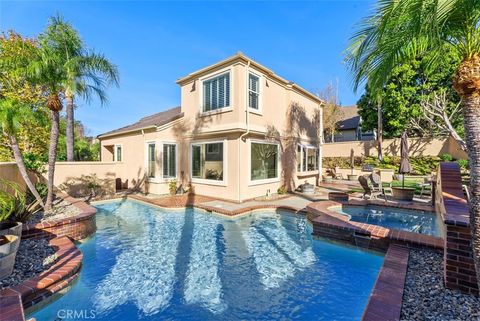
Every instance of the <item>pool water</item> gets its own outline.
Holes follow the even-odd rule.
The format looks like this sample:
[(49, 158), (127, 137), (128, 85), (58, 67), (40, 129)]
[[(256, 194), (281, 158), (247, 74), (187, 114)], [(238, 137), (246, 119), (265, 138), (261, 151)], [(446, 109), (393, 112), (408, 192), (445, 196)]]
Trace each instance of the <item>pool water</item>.
[(280, 319), (323, 320), (360, 320), (383, 261), (383, 255), (312, 238), (310, 225), (303, 216), (287, 212), (257, 212), (242, 218), (230, 219), (192, 209), (178, 210), (164, 210), (132, 201), (118, 201), (97, 205), (97, 231), (95, 236), (79, 246), (84, 255), (84, 265), (78, 281), (64, 296), (31, 315), (39, 321), (82, 320), (88, 319), (101, 320), (276, 320)]
[(337, 206), (330, 209), (344, 215), (348, 215), (351, 221), (365, 223), (382, 226), (387, 228), (407, 231), (430, 235), (437, 236), (441, 236), (439, 222), (435, 213), (422, 211), (409, 210), (376, 206)]

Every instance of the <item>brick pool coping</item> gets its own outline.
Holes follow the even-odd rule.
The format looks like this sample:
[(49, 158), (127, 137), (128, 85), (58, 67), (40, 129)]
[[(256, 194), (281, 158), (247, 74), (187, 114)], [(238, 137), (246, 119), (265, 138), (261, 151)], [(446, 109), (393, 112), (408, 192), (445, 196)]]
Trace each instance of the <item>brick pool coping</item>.
[(72, 197), (62, 192), (56, 192), (56, 196), (62, 199), (66, 202), (77, 208), (80, 212), (79, 214), (66, 218), (47, 220), (34, 224), (24, 224), (22, 228), (22, 239), (35, 238), (51, 238), (63, 236), (67, 236), (74, 240), (80, 240), (86, 238), (94, 233), (96, 229), (95, 217), (96, 209), (83, 201)]
[(381, 226), (357, 222), (349, 221), (348, 217), (333, 211), (329, 208), (346, 205), (351, 206), (378, 205), (406, 209), (412, 209), (432, 211), (432, 207), (422, 205), (397, 203), (393, 204), (380, 201), (360, 200), (351, 200), (347, 202), (333, 201), (325, 201), (312, 203), (307, 206), (308, 217), (313, 226), (313, 231), (314, 235), (319, 235), (348, 242), (355, 245), (386, 251), (391, 243), (397, 243), (408, 247), (425, 248), (429, 248), (437, 250), (442, 250), (444, 245), (444, 240), (439, 237), (417, 233), (386, 228)]
[(62, 290), (75, 281), (78, 276), (82, 264), (83, 254), (67, 236), (52, 238), (48, 244), (56, 248), (57, 261), (47, 270), (32, 278), (24, 281), (20, 284), (3, 289), (0, 293), (0, 309), (2, 312), (0, 315), (0, 321), (9, 321), (24, 320), (24, 309), (30, 309), (35, 305), (43, 301)]
[(390, 245), (384, 258), (384, 262), (380, 271), (366, 307), (362, 317), (362, 321), (373, 321), (396, 320), (400, 320), (401, 309), (405, 282), (408, 267), (409, 249), (398, 245)]

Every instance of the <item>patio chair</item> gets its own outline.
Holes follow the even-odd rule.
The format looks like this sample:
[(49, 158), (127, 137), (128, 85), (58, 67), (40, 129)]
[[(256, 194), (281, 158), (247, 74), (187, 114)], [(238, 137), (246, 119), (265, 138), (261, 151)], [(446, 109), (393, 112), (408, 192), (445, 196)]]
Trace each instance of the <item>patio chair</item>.
[(364, 199), (366, 199), (368, 195), (371, 200), (379, 198), (377, 197), (383, 195), (386, 202), (386, 196), (382, 193), (381, 189), (379, 190), (378, 188), (374, 189), (369, 183), (366, 177), (361, 175), (358, 179), (359, 182), (364, 191), (363, 196)]
[(391, 182), (387, 183), (386, 182), (387, 186), (385, 186), (385, 183), (381, 181), (381, 176), (376, 173), (371, 173), (369, 176), (369, 180), (370, 180), (372, 187), (373, 185), (373, 190), (377, 191), (381, 191), (386, 197), (387, 190), (392, 196), (392, 184)]
[(338, 167), (334, 167), (336, 168), (332, 168), (331, 171), (332, 175), (334, 179), (342, 180), (344, 179), (342, 173), (337, 172)]
[(425, 177), (423, 181), (424, 182), (417, 183), (417, 185), (421, 188), (420, 197), (421, 198), (422, 198), (426, 187), (431, 187), (431, 178), (429, 177)]

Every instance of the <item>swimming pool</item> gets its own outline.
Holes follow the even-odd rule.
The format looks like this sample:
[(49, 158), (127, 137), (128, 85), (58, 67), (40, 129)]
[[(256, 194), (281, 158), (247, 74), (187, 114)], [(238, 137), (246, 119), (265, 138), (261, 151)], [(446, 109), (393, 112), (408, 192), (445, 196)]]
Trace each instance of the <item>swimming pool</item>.
[(37, 321), (84, 320), (86, 315), (95, 320), (240, 320), (304, 319), (347, 320), (360, 319), (383, 261), (383, 255), (312, 238), (310, 225), (303, 216), (287, 212), (257, 212), (242, 218), (231, 219), (191, 209), (179, 210), (165, 210), (127, 200), (97, 205), (97, 231), (94, 237), (79, 246), (84, 255), (82, 272), (77, 283), (62, 297), (32, 315)]
[(351, 221), (372, 224), (394, 229), (407, 231), (430, 235), (437, 236), (441, 235), (439, 224), (439, 222), (435, 213), (416, 210), (409, 210), (390, 207), (373, 206), (370, 205), (366, 206), (335, 206), (330, 209), (341, 214), (349, 216)]

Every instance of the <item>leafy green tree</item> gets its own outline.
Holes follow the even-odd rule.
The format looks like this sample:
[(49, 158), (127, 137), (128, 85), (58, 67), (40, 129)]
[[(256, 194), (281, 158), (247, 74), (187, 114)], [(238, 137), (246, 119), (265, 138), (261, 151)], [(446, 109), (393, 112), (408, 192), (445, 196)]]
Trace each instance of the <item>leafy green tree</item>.
[[(430, 54), (421, 59), (413, 59), (393, 68), (388, 81), (380, 92), (382, 104), (383, 122), (383, 129), (385, 138), (399, 137), (404, 130), (408, 131), (410, 135), (421, 136), (427, 132), (433, 136), (439, 134), (438, 128), (428, 123), (424, 118), (421, 103), (439, 91), (445, 91), (448, 102), (448, 109), (453, 110), (461, 100), (452, 87), (452, 76), (460, 62), (455, 52), (449, 51), (433, 69), (428, 69), (428, 63), (431, 59)], [(376, 101), (371, 89), (367, 85), (365, 92), (357, 103), (362, 121), (362, 128), (373, 131), (377, 126), (378, 114)], [(453, 124), (458, 133), (463, 134), (463, 120), (462, 115), (458, 113), (453, 120)]]
[(349, 48), (348, 62), (354, 77), (354, 89), (366, 83), (371, 91), (379, 94), (392, 77), (392, 70), (396, 67), (420, 56), (429, 55), (427, 66), (430, 70), (440, 66), (446, 54), (451, 50), (460, 58), (460, 62), (453, 75), (453, 87), (461, 99), (462, 105), (465, 135), (469, 157), (471, 198), (470, 207), (470, 219), (472, 228), (474, 257), (477, 275), (480, 277), (480, 106), (480, 0), (383, 0), (378, 2), (371, 15), (363, 19), (352, 39)]
[(65, 71), (64, 90), (64, 95), (66, 102), (66, 116), (67, 124), (66, 131), (67, 161), (74, 161), (74, 98), (78, 96), (89, 102), (95, 95), (103, 105), (107, 100), (105, 89), (112, 84), (118, 85), (119, 74), (116, 66), (111, 63), (102, 55), (85, 49), (85, 45), (76, 30), (68, 23), (64, 21), (60, 16), (51, 18), (48, 36), (50, 40), (50, 45), (57, 53), (61, 59), (62, 67)]
[(33, 40), (21, 38), (21, 36), (12, 32), (8, 36), (2, 35), (0, 38), (0, 132), (2, 132), (2, 140), (4, 144), (10, 148), (20, 173), (28, 188), (37, 200), (41, 206), (44, 206), (42, 199), (28, 175), (27, 170), (17, 138), (19, 132), (22, 125), (39, 123), (37, 117), (38, 111), (37, 106), (42, 100), (40, 89), (31, 85), (26, 78), (21, 70), (29, 64), (29, 60), (36, 55), (38, 49)]

